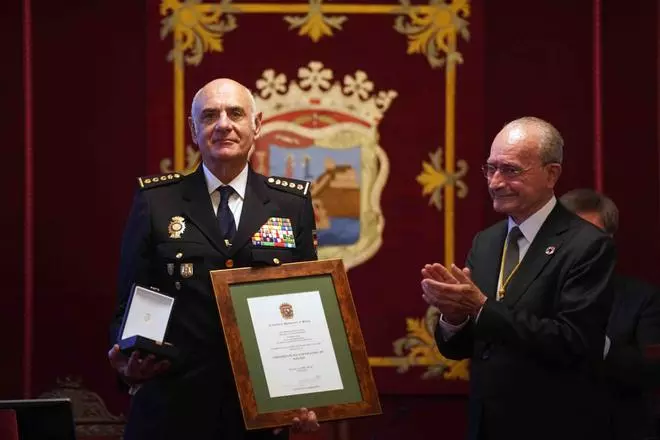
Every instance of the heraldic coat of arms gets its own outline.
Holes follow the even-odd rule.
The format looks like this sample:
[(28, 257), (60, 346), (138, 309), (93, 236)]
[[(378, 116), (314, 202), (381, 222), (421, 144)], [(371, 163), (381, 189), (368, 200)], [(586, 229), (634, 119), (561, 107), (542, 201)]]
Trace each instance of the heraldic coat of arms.
[(297, 80), (288, 81), (284, 74), (267, 69), (256, 83), (257, 89), (255, 95), (258, 111), (264, 112), (262, 130), (250, 160), (255, 170), (265, 175), (273, 175), (312, 181), (311, 191), (315, 211), (320, 258), (342, 258), (347, 268), (356, 266), (372, 257), (381, 246), (384, 221), (380, 205), (381, 194), (388, 176), (389, 164), (385, 151), (378, 144), (378, 125), (396, 95), (394, 90), (374, 92), (374, 85), (363, 71), (357, 70), (353, 76), (346, 75), (342, 83), (335, 81), (333, 72), (318, 61), (314, 61), (299, 69)]

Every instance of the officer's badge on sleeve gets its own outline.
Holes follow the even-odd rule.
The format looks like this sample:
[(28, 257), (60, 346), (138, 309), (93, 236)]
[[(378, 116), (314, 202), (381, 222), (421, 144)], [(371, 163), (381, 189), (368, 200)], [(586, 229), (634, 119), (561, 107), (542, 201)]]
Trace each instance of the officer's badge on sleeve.
[(252, 237), (252, 245), (256, 246), (271, 247), (295, 248), (295, 239), (291, 222), (289, 218), (271, 217)]

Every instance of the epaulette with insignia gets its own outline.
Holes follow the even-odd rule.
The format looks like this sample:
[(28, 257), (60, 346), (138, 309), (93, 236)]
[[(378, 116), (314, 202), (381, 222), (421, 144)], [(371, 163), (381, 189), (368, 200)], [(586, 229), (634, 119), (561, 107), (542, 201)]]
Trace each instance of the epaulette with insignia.
[(310, 191), (311, 183), (307, 181), (281, 177), (272, 176), (267, 179), (268, 185), (273, 188), (288, 192), (294, 194), (304, 197), (309, 197)]
[(168, 174), (154, 175), (152, 176), (138, 177), (138, 183), (141, 189), (147, 189), (165, 185), (180, 181), (182, 179), (183, 175), (179, 173), (166, 173)]

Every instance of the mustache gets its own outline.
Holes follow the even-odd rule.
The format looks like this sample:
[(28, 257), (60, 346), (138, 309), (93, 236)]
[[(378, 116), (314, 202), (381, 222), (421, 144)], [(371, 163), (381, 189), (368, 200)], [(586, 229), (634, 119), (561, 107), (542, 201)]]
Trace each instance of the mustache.
[(489, 189), (489, 194), (490, 194), (492, 198), (507, 197), (513, 196), (517, 196), (518, 194), (514, 192), (509, 191), (497, 190), (493, 190)]

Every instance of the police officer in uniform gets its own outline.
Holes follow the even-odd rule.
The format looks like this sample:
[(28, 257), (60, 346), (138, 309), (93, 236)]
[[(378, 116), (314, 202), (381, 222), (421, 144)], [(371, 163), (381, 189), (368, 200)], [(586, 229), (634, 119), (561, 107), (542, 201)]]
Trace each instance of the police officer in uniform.
[[(176, 173), (141, 178), (123, 237), (119, 278), (119, 302), (112, 328), (113, 338), (117, 336), (133, 283), (153, 287), (176, 298), (168, 329), (167, 340), (181, 350), (181, 355), (173, 364), (136, 353), (126, 358), (115, 345), (108, 353), (110, 363), (131, 387), (133, 397), (125, 435), (126, 440), (151, 439), (248, 440), (286, 438), (287, 430), (245, 431), (236, 390), (209, 274), (210, 270), (266, 265), (275, 266), (285, 263), (317, 259), (314, 242), (315, 224), (308, 182), (256, 174), (248, 165), (249, 152), (261, 127), (261, 113), (257, 113), (252, 95), (243, 85), (228, 79), (217, 79), (204, 86), (194, 97), (189, 122), (193, 140), (199, 147), (203, 163), (187, 177)], [(315, 430), (319, 427), (314, 412), (301, 409), (300, 416), (293, 419), (293, 428), (305, 431)]]

